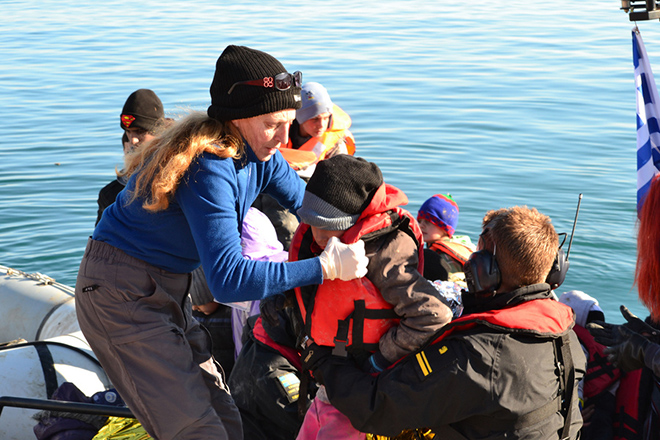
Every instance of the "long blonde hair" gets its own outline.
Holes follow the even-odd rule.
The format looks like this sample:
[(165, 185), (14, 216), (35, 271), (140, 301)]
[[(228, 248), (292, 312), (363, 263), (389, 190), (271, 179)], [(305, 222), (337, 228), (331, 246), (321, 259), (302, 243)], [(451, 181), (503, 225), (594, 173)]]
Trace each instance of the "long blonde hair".
[(196, 157), (205, 152), (210, 152), (221, 158), (241, 158), (244, 153), (242, 138), (236, 127), (229, 121), (223, 123), (209, 117), (203, 112), (191, 112), (189, 115), (178, 121), (151, 141), (126, 156), (126, 166), (123, 175), (130, 176), (137, 173), (136, 183), (127, 203), (131, 203), (141, 196), (144, 200), (142, 207), (148, 211), (157, 212), (168, 208), (172, 196), (178, 187), (182, 177)]

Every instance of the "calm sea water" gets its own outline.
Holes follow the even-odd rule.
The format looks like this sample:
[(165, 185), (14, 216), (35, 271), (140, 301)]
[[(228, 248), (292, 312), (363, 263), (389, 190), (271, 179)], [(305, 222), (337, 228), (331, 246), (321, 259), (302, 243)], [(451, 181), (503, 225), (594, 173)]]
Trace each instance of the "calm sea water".
[[(86, 240), (93, 230), (98, 190), (111, 180), (122, 160), (118, 116), (126, 97), (137, 88), (151, 88), (162, 98), (168, 114), (176, 118), (190, 109), (203, 110), (211, 103), (208, 92), (217, 58), (227, 44), (247, 45), (273, 54), (290, 70), (303, 70), (305, 80), (324, 83), (335, 102), (351, 114), (359, 155), (379, 164), (387, 181), (406, 191), (413, 213), (432, 193), (450, 192), (460, 205), (459, 232), (476, 238), (486, 210), (526, 203), (551, 216), (558, 231), (570, 232), (579, 192), (584, 196), (570, 257), (571, 267), (561, 291), (580, 289), (598, 298), (610, 321), (619, 321), (618, 304), (627, 304), (634, 312), (646, 316), (632, 284), (635, 258), (635, 92), (632, 63), (630, 23), (616, 1), (579, 2), (564, 0), (531, 4), (524, 0), (457, 3), (400, 0), (311, 2), (295, 5), (262, 2), (146, 1), (75, 2), (67, 0), (4, 1), (0, 8), (0, 264), (52, 276), (62, 283), (73, 285)], [(660, 23), (643, 21), (639, 25), (651, 59), (660, 69)]]

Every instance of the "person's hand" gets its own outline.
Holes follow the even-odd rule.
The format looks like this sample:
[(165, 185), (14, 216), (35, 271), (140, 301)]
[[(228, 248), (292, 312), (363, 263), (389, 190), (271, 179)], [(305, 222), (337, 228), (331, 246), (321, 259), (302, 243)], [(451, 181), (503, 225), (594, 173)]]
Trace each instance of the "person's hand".
[(660, 332), (656, 329), (645, 322), (633, 314), (623, 305), (621, 305), (620, 310), (627, 323), (623, 324), (626, 327), (634, 332), (638, 333), (654, 342), (658, 342), (660, 339)]
[(596, 413), (596, 408), (594, 404), (590, 404), (592, 405), (588, 405), (583, 409), (582, 409), (581, 413), (583, 420), (583, 427), (587, 427), (591, 424), (591, 420), (592, 416)]
[(279, 325), (279, 312), (285, 308), (286, 298), (284, 294), (276, 294), (262, 299), (259, 304), (259, 308), (262, 319), (271, 326), (275, 327)]
[(329, 280), (333, 280), (338, 278), (343, 281), (348, 281), (357, 278), (364, 277), (367, 273), (367, 267), (369, 260), (366, 256), (364, 242), (361, 240), (353, 244), (344, 244), (336, 237), (332, 237), (328, 242), (324, 250), (319, 257), (323, 270), (323, 278)]
[(220, 303), (213, 301), (212, 301), (205, 304), (199, 305), (192, 305), (192, 310), (200, 312), (206, 315), (209, 315), (213, 313), (220, 307)]
[(618, 337), (617, 343), (605, 349), (604, 352), (607, 356), (608, 361), (625, 372), (627, 372), (641, 368), (645, 366), (645, 351), (647, 347), (651, 342), (643, 336), (622, 325), (617, 327)]
[(377, 351), (367, 358), (363, 365), (362, 370), (369, 373), (373, 375), (381, 372), (391, 365), (391, 363), (387, 361), (381, 353)]
[(618, 340), (619, 336), (618, 329), (619, 325), (612, 324), (601, 321), (594, 321), (586, 324), (586, 328), (598, 343), (607, 346), (611, 346), (616, 344)]

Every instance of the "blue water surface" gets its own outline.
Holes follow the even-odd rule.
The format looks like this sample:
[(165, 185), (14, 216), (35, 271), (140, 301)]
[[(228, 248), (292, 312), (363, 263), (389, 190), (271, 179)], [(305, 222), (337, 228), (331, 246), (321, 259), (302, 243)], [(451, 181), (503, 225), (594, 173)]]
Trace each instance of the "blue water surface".
[[(484, 213), (490, 209), (526, 203), (551, 216), (558, 231), (570, 232), (579, 192), (584, 196), (570, 257), (571, 267), (561, 291), (580, 289), (596, 297), (611, 321), (619, 321), (618, 304), (627, 304), (636, 314), (647, 315), (634, 290), (636, 191), (635, 93), (631, 48), (631, 23), (616, 1), (577, 2), (565, 0), (535, 3), (518, 0), (459, 4), (455, 3), (399, 0), (272, 3), (256, 1), (226, 2), (103, 1), (37, 0), (31, 2), (3, 1), (0, 6), (0, 264), (49, 275), (66, 284), (74, 285), (80, 257), (95, 222), (98, 190), (114, 178), (114, 167), (122, 167), (119, 114), (126, 97), (137, 88), (152, 88), (161, 98), (169, 116), (177, 117), (189, 110), (205, 110), (211, 101), (208, 92), (217, 58), (227, 44), (247, 45), (275, 55), (290, 71), (303, 70), (305, 80), (324, 83), (334, 101), (351, 115), (359, 155), (379, 164), (387, 182), (404, 189), (410, 200), (408, 207), (414, 214), (425, 199), (435, 193), (451, 193), (461, 207), (458, 232), (476, 239)], [(638, 23), (652, 62), (660, 62), (660, 22)]]

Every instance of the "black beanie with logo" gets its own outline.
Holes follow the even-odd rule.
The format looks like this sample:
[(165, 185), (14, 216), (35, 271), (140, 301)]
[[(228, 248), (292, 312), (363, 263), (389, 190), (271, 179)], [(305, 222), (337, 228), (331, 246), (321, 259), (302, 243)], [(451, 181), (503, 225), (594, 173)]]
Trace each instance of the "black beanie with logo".
[(131, 94), (127, 99), (123, 107), (120, 117), (120, 124), (122, 129), (139, 128), (151, 132), (164, 118), (164, 111), (162, 102), (152, 90), (146, 89), (139, 89)]
[(235, 83), (266, 78), (273, 78), (278, 74), (286, 72), (284, 66), (275, 58), (267, 53), (243, 46), (229, 45), (223, 52), (217, 60), (215, 74), (210, 88), (210, 92), (212, 104), (207, 111), (208, 116), (219, 121), (227, 121), (237, 119), (243, 119), (288, 109), (297, 109), (301, 107), (301, 88), (292, 85), (289, 89), (281, 91), (273, 87), (265, 87), (249, 85), (236, 85), (230, 95), (228, 92)]
[(303, 222), (322, 229), (338, 231), (348, 229), (355, 224), (362, 213), (371, 202), (374, 195), (383, 182), (382, 173), (377, 165), (362, 158), (341, 154), (319, 162), (306, 187), (302, 205), (297, 213)]

